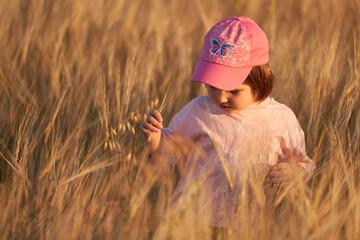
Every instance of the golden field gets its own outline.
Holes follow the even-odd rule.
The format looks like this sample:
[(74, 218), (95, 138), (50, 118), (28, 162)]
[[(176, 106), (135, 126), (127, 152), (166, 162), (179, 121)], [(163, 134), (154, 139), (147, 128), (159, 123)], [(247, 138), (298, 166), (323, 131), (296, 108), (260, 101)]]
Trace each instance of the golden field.
[(163, 112), (166, 125), (174, 114), (191, 99), (205, 92), (202, 85), (188, 83), (200, 53), (203, 36), (212, 25), (226, 17), (243, 15), (251, 18), (263, 28), (270, 40), (270, 64), (277, 78), (273, 97), (293, 109), (305, 133), (308, 154), (318, 166), (309, 181), (293, 183), (275, 196), (273, 204), (266, 207), (255, 225), (251, 215), (251, 203), (243, 200), (241, 213), (236, 217), (237, 228), (228, 233), (229, 239), (360, 239), (360, 2), (356, 0), (299, 1), (253, 0), (206, 1), (202, 0), (74, 0), (12, 0), (0, 2), (0, 239), (211, 239), (211, 229), (190, 220), (194, 213), (191, 201), (179, 211), (174, 211), (167, 205), (182, 169), (155, 171), (146, 163), (145, 142), (139, 130), (139, 123), (150, 108), (159, 107), (167, 91), (169, 97)]

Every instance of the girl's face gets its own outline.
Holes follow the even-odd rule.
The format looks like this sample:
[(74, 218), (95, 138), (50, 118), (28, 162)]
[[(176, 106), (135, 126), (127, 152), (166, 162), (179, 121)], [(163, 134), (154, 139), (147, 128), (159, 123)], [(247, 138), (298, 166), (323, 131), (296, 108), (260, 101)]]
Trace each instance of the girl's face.
[(252, 104), (256, 103), (255, 99), (252, 94), (250, 86), (242, 83), (239, 87), (230, 91), (226, 91), (218, 89), (209, 85), (206, 85), (207, 89), (208, 95), (213, 102), (219, 105), (224, 112), (228, 114), (235, 113), (246, 108)]

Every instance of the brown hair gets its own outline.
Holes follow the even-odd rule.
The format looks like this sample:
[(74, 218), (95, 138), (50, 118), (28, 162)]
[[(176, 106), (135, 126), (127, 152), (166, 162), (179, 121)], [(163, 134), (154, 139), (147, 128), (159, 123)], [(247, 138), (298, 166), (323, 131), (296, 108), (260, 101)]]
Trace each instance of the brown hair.
[(255, 97), (255, 101), (262, 101), (266, 99), (271, 93), (273, 88), (274, 80), (275, 82), (275, 77), (270, 68), (269, 64), (265, 64), (265, 65), (258, 66), (254, 66), (249, 74), (243, 84), (246, 84), (250, 86), (252, 91), (253, 96)]

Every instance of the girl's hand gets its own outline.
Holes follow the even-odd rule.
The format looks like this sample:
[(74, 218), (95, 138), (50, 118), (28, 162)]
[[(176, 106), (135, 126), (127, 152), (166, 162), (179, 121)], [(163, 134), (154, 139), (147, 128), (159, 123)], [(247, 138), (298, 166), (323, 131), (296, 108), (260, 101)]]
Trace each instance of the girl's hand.
[(308, 176), (307, 171), (300, 166), (291, 163), (285, 162), (279, 162), (269, 168), (266, 178), (267, 183), (271, 184), (272, 185), (285, 185), (295, 178), (299, 174), (303, 177)]
[(140, 129), (145, 136), (148, 137), (152, 134), (150, 133), (160, 133), (160, 132), (163, 127), (162, 123), (163, 121), (163, 119), (160, 113), (157, 109), (153, 109), (147, 114), (147, 118), (146, 121), (142, 121), (141, 126), (140, 124)]
[(271, 184), (280, 185), (286, 185), (290, 180), (293, 176), (292, 166), (290, 166), (290, 163), (282, 162), (280, 162), (270, 167), (266, 178), (267, 183)]

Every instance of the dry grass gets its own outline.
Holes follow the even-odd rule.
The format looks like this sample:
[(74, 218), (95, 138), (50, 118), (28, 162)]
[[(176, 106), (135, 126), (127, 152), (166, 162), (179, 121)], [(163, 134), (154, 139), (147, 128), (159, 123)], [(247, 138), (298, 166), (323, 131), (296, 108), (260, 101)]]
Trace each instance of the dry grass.
[(313, 239), (360, 239), (360, 117), (360, 4), (358, 0), (298, 1), (255, 0), (249, 1), (191, 0), (115, 0), (52, 0), (12, 0), (0, 2), (0, 227), (1, 239), (205, 239), (211, 236), (210, 228), (183, 219), (194, 214), (191, 202), (178, 213), (167, 207), (178, 175), (175, 171), (154, 171), (147, 165), (143, 139), (138, 130), (139, 122), (148, 108), (161, 100), (170, 87), (174, 96), (164, 110), (165, 123), (187, 102), (204, 91), (200, 85), (187, 83), (201, 50), (203, 34), (216, 22), (227, 16), (244, 15), (254, 19), (267, 33), (271, 46), (271, 65), (278, 78), (274, 97), (293, 109), (305, 131), (308, 154), (317, 164), (317, 169), (307, 184), (298, 183), (275, 197), (273, 203), (254, 225), (251, 219), (251, 202), (241, 201), (244, 211), (236, 218), (237, 230), (229, 234), (231, 239)]

